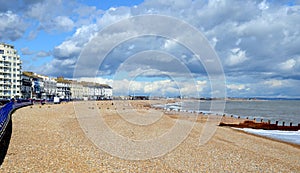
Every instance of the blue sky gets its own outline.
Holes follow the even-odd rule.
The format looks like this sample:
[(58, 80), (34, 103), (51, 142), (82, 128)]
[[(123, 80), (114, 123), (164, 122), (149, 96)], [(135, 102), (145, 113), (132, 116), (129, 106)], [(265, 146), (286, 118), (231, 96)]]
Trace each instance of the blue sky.
[[(247, 0), (243, 1), (231, 0), (159, 0), (114, 1), (110, 0), (101, 1), (91, 0), (54, 0), (50, 2), (45, 0), (14, 0), (8, 1), (0, 0), (0, 41), (15, 45), (23, 61), (23, 70), (35, 72), (54, 77), (61, 76), (72, 78), (77, 67), (81, 65), (82, 73), (77, 79), (95, 81), (112, 85), (116, 95), (124, 95), (132, 92), (153, 95), (195, 95), (195, 90), (201, 96), (210, 96), (217, 92), (212, 90), (206, 66), (197, 55), (178, 41), (180, 36), (184, 35), (184, 31), (177, 31), (178, 38), (167, 38), (156, 36), (146, 36), (129, 39), (119, 44), (112, 49), (101, 64), (95, 67), (95, 73), (83, 73), (98, 63), (96, 56), (87, 56), (79, 65), (82, 51), (97, 47), (99, 42), (104, 45), (101, 40), (92, 42), (104, 30), (113, 24), (136, 16), (154, 14), (168, 16), (184, 22), (200, 31), (218, 55), (226, 80), (224, 85), (227, 96), (234, 97), (300, 97), (300, 51), (300, 4), (298, 0), (285, 0), (281, 1), (267, 0)], [(123, 36), (132, 34), (132, 30), (116, 31), (108, 33), (108, 37), (115, 35)], [(169, 28), (160, 28), (160, 30), (166, 29), (175, 30), (177, 26), (169, 26)], [(106, 43), (114, 41), (109, 39), (104, 39)], [(120, 25), (120, 29), (129, 27)], [(183, 72), (186, 67), (189, 73)], [(153, 54), (149, 54), (150, 49)]]

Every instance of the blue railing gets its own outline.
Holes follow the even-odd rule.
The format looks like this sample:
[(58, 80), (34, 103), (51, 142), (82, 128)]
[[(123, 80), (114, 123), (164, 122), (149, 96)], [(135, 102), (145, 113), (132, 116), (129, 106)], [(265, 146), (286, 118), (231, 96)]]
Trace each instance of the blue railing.
[(31, 105), (32, 103), (28, 101), (18, 102), (16, 103), (12, 101), (6, 104), (1, 108), (0, 109), (0, 142), (3, 136), (8, 123), (9, 123), (11, 116), (11, 112), (12, 112), (17, 109), (28, 105)]

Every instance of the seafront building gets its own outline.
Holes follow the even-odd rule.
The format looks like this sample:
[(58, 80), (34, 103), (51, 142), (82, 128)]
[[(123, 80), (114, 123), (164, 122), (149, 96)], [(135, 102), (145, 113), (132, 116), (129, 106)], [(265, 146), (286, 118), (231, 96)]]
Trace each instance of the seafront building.
[(83, 92), (83, 98), (86, 100), (99, 100), (112, 99), (112, 87), (108, 86), (110, 85), (96, 83), (92, 82), (80, 82), (81, 86), (82, 84)]
[(44, 99), (48, 99), (46, 100), (52, 99), (56, 96), (57, 90), (57, 83), (55, 79), (47, 76), (41, 75), (37, 75), (38, 77), (42, 79), (43, 83), (44, 84), (41, 84), (42, 89), (43, 87), (43, 92), (41, 93), (41, 97)]
[(53, 100), (55, 96), (61, 99), (68, 100), (72, 99), (81, 100), (112, 99), (112, 89), (109, 85), (90, 82), (79, 82), (75, 80), (64, 79), (64, 77), (53, 78), (43, 75), (37, 74), (33, 72), (24, 71), (24, 72), (21, 71), (22, 67), (22, 62), (16, 50), (13, 45), (6, 44), (4, 43), (0, 43), (0, 99), (4, 99), (19, 98), (27, 99), (31, 98), (36, 99), (40, 99)]
[(30, 75), (25, 73), (22, 73), (21, 78), (21, 90), (22, 98), (23, 98), (27, 99), (32, 98), (32, 80)]
[(84, 98), (83, 96), (84, 94), (84, 90), (83, 86), (80, 82), (74, 81), (72, 81), (71, 85), (71, 89), (70, 87), (72, 95), (72, 99), (76, 100), (80, 100)]
[(70, 80), (63, 77), (58, 77), (55, 79), (47, 76), (41, 75), (31, 72), (22, 72), (22, 83), (21, 88), (22, 98), (29, 99), (27, 98), (40, 99), (53, 100), (55, 96), (63, 100), (101, 100), (112, 99), (112, 89), (109, 85), (90, 82), (79, 82), (75, 80)]
[(42, 96), (44, 92), (44, 83), (43, 78), (42, 78), (35, 73), (31, 72), (23, 72), (22, 75), (21, 80), (22, 78), (21, 82), (22, 80), (21, 88), (22, 98), (28, 99), (29, 98), (42, 98)]
[(58, 77), (56, 80), (57, 83), (56, 84), (57, 91), (56, 92), (56, 96), (62, 99), (68, 100), (72, 99), (71, 86), (72, 81), (70, 80), (64, 79), (64, 77)]
[(21, 90), (20, 92), (21, 84), (21, 67), (22, 61), (21, 63), (20, 57), (17, 53), (17, 50), (13, 47), (15, 46), (3, 43), (0, 43), (0, 99), (20, 98), (21, 96)]

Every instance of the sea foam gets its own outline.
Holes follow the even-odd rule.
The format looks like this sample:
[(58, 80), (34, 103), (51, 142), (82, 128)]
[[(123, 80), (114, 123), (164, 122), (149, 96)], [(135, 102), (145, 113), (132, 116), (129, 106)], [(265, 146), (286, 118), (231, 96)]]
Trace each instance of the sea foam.
[(283, 141), (300, 145), (300, 130), (298, 131), (289, 131), (271, 130), (253, 129), (248, 128), (238, 129), (240, 128), (235, 128), (235, 129), (244, 131), (245, 132), (262, 136), (278, 140)]

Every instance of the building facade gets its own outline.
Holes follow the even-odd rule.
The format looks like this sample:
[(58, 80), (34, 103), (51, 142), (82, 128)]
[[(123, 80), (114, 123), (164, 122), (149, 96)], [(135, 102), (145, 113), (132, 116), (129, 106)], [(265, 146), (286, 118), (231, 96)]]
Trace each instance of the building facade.
[(112, 99), (112, 87), (108, 86), (110, 85), (96, 83), (92, 82), (80, 82), (83, 88), (83, 98), (86, 100), (105, 100)]
[(44, 99), (51, 100), (55, 97), (59, 97), (62, 99), (70, 100), (71, 99), (86, 99), (91, 100), (108, 99), (112, 99), (112, 88), (108, 85), (91, 82), (78, 82), (74, 80), (68, 80), (61, 77), (54, 79), (47, 76), (41, 75), (31, 72), (22, 72), (22, 62), (16, 50), (13, 45), (6, 44), (4, 43), (0, 43), (0, 99), (22, 98), (27, 99), (31, 98), (34, 99)]
[(3, 43), (0, 43), (0, 99), (20, 98), (21, 96), (21, 67), (22, 61), (21, 63), (20, 57), (17, 53), (17, 50), (11, 45)]
[(31, 72), (22, 72), (22, 83), (21, 88), (22, 98), (26, 99), (30, 98), (35, 99), (41, 99), (52, 100), (56, 97), (58, 97), (62, 100), (105, 100), (112, 99), (112, 89), (109, 85), (96, 83), (92, 82), (85, 82), (83, 81), (79, 82), (75, 80), (64, 79), (63, 77), (51, 78), (47, 76), (41, 75)]
[(29, 98), (37, 99), (41, 99), (44, 92), (44, 83), (43, 78), (39, 77), (36, 73), (25, 71), (27, 72), (22, 72), (22, 80), (21, 88), (22, 98), (28, 99)]
[(56, 80), (57, 84), (56, 82), (56, 96), (60, 98), (60, 99), (69, 100), (70, 100), (72, 95), (71, 90), (71, 85), (72, 81), (71, 80), (67, 80), (62, 77), (58, 77)]
[(77, 100), (81, 100), (83, 99), (84, 91), (83, 85), (79, 82), (75, 81), (72, 81), (71, 87), (72, 99)]
[(57, 88), (57, 84), (56, 80), (50, 77), (42, 75), (36, 75), (43, 80), (43, 92), (41, 94), (41, 98), (44, 99), (49, 100), (53, 100), (56, 95), (57, 91), (56, 92)]
[(27, 99), (32, 98), (32, 77), (26, 73), (22, 73), (21, 80), (22, 84), (21, 85), (21, 90), (22, 98)]
[(103, 99), (109, 99), (109, 100), (113, 98), (113, 90), (111, 86), (107, 85), (102, 85), (102, 94), (101, 94)]

